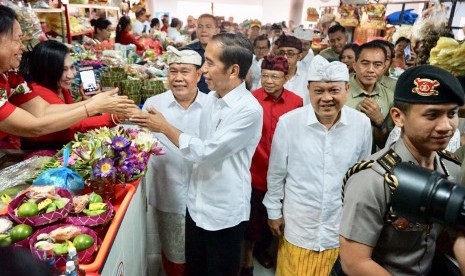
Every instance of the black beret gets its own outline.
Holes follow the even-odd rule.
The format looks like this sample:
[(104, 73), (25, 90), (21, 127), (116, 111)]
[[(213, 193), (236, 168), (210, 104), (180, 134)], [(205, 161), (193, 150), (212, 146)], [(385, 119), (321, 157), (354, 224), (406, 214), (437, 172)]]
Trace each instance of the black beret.
[(460, 106), (464, 104), (464, 91), (458, 79), (446, 70), (430, 65), (423, 65), (410, 68), (401, 74), (397, 82), (394, 94), (394, 100), (415, 104), (431, 104), (456, 103)]

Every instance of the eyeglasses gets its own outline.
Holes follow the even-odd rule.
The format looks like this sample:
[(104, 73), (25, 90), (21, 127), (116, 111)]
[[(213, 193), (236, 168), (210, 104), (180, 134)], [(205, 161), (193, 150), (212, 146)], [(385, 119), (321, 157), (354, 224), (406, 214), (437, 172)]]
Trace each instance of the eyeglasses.
[(291, 51), (286, 52), (284, 51), (280, 51), (276, 54), (279, 56), (285, 56), (289, 58), (293, 58), (294, 56), (298, 55), (298, 53)]
[(266, 80), (270, 78), (273, 81), (278, 81), (285, 76), (272, 75), (262, 74), (261, 77), (262, 80)]

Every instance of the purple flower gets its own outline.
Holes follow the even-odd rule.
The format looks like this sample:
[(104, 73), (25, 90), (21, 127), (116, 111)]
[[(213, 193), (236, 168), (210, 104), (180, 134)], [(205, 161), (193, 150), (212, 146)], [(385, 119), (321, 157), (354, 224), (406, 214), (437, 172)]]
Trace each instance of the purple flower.
[(95, 166), (93, 170), (94, 175), (97, 177), (101, 177), (104, 178), (113, 175), (115, 172), (114, 164), (112, 159), (108, 158), (104, 158), (100, 160), (99, 160)]
[(123, 150), (129, 146), (130, 144), (130, 143), (125, 137), (119, 136), (115, 136), (112, 140), (111, 146), (114, 150), (119, 151)]

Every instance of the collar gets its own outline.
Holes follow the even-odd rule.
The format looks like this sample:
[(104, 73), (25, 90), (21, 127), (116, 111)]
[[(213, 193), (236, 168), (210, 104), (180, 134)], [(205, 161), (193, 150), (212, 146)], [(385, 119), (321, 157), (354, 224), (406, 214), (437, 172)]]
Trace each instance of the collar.
[(370, 97), (381, 94), (380, 93), (378, 84), (378, 80), (375, 84), (373, 91), (370, 93), (366, 92), (360, 85), (357, 80), (355, 74), (354, 74), (352, 75), (351, 75), (349, 80), (350, 86), (349, 90), (352, 97), (354, 98), (364, 96)]
[[(322, 125), (318, 120), (316, 116), (315, 112), (311, 104), (309, 104), (305, 107), (307, 107), (307, 114), (308, 112), (307, 119), (307, 124), (308, 126), (317, 125)], [(346, 113), (347, 113), (347, 108), (349, 107), (344, 106), (341, 110), (341, 115), (339, 119), (334, 125), (334, 126), (330, 128), (333, 129), (333, 127), (337, 127), (339, 124), (344, 125), (348, 125), (349, 123)]]
[[(175, 105), (181, 106), (177, 101), (174, 96), (173, 92), (170, 90), (168, 91), (171, 92), (167, 94), (168, 99), (166, 102), (167, 106), (170, 107), (177, 106)], [(203, 106), (201, 102), (199, 100), (199, 94), (202, 93), (197, 87), (197, 95), (193, 103), (188, 107), (195, 105), (200, 105), (201, 107)]]
[(288, 93), (286, 92), (290, 92), (283, 87), (283, 90), (279, 98), (275, 100), (275, 99), (270, 96), (270, 95), (266, 93), (265, 89), (262, 87), (260, 91), (261, 95), (260, 94), (261, 98), (259, 98), (263, 101), (267, 101), (280, 102), (286, 102), (288, 95)]
[[(418, 162), (408, 149), (405, 144), (402, 138), (399, 138), (392, 146), (395, 152), (399, 155), (402, 160), (402, 162), (409, 162), (419, 166)], [(435, 154), (435, 161), (434, 159), (435, 165), (435, 170), (444, 174), (447, 175), (443, 168), (442, 167), (439, 163), (440, 158), (436, 152)]]
[(227, 93), (224, 97), (220, 98), (219, 97), (218, 93), (214, 90), (213, 96), (217, 99), (217, 103), (221, 106), (223, 107), (224, 106), (233, 107), (245, 93), (249, 91), (246, 88), (244, 80), (243, 82), (236, 87), (232, 90)]
[(204, 50), (204, 49), (201, 44), (199, 40), (196, 41), (191, 43), (192, 44), (187, 45), (187, 47), (188, 47), (195, 50)]

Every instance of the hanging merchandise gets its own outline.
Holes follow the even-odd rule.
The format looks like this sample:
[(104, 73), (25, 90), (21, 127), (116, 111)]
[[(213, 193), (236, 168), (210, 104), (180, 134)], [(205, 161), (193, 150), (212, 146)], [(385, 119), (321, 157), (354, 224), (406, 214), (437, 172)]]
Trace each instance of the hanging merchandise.
[(23, 34), (22, 41), (24, 45), (32, 47), (37, 44), (40, 40), (43, 34), (40, 22), (35, 12), (34, 12), (29, 4), (26, 4), (22, 1), (16, 1), (0, 0), (0, 4), (6, 5), (11, 8), (16, 12)]
[[(414, 14), (413, 9), (408, 9), (403, 12), (403, 13), (400, 11), (394, 12), (387, 16), (386, 19), (387, 23), (390, 24), (396, 25), (403, 24), (413, 25), (418, 16), (419, 15), (415, 13)], [(402, 21), (401, 23), (400, 16), (402, 14)]]
[(341, 25), (346, 26), (356, 27), (359, 23), (357, 9), (355, 5), (349, 4), (341, 4), (341, 5), (338, 9), (338, 13), (340, 14), (340, 18), (338, 18), (338, 21)]

